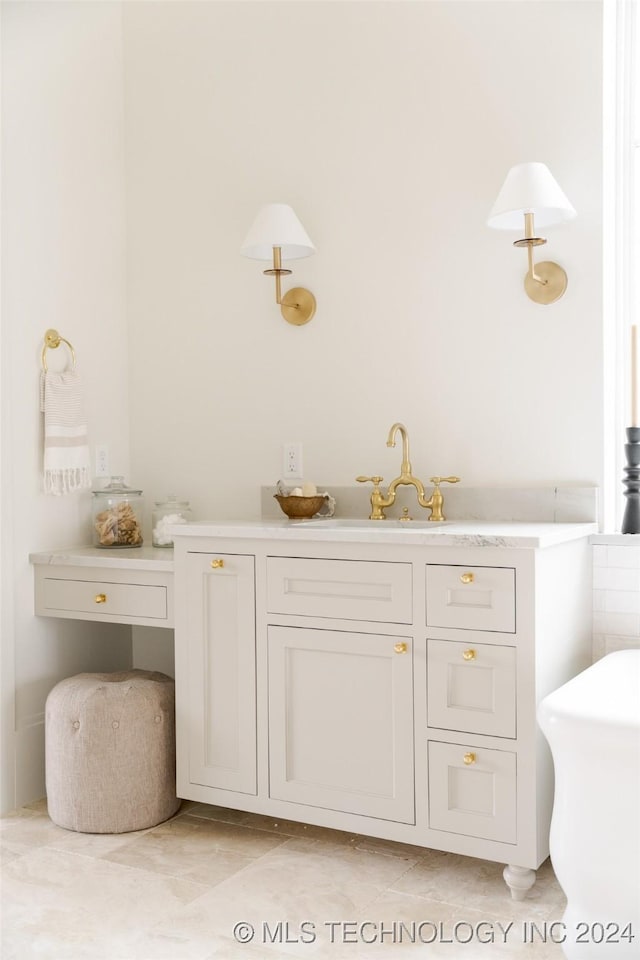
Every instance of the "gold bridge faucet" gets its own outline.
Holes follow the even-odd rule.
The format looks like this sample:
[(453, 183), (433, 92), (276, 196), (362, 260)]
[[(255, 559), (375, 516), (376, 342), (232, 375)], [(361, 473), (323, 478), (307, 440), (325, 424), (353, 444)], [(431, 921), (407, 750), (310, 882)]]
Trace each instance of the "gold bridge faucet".
[(421, 506), (431, 510), (428, 520), (436, 522), (446, 519), (442, 513), (443, 497), (439, 487), (442, 482), (455, 483), (459, 482), (459, 477), (431, 477), (430, 481), (435, 485), (431, 495), (427, 500), (424, 486), (420, 479), (413, 476), (411, 463), (409, 457), (409, 440), (406, 427), (401, 423), (395, 422), (390, 429), (387, 441), (387, 446), (394, 447), (397, 433), (401, 433), (402, 441), (402, 461), (400, 474), (389, 485), (385, 496), (378, 485), (384, 480), (381, 476), (359, 476), (355, 478), (359, 482), (372, 482), (374, 486), (370, 499), (372, 508), (369, 520), (386, 520), (384, 510), (395, 503), (397, 487), (405, 485), (413, 486), (416, 490), (418, 502)]

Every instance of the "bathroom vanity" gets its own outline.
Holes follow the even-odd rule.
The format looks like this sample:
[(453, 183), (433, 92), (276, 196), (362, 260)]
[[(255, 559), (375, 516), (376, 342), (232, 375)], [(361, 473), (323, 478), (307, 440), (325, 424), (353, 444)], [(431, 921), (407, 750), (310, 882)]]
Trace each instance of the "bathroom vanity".
[(575, 523), (444, 523), (321, 519), (308, 521), (199, 522), (173, 527), (174, 551), (145, 548), (122, 550), (83, 549), (34, 554), (36, 614), (169, 627), (175, 623), (177, 790), (179, 797), (502, 862), (513, 897), (522, 899), (535, 880), (535, 870), (547, 856), (553, 796), (553, 771), (550, 751), (535, 721), (538, 702), (591, 663), (591, 562), (588, 538), (596, 525)]
[(535, 870), (547, 856), (553, 795), (552, 759), (535, 719), (538, 702), (591, 662), (591, 570), (588, 540), (593, 524), (451, 524), (318, 520), (251, 523), (194, 523), (174, 529), (178, 793), (181, 797), (502, 862), (513, 897), (521, 900), (535, 880)]

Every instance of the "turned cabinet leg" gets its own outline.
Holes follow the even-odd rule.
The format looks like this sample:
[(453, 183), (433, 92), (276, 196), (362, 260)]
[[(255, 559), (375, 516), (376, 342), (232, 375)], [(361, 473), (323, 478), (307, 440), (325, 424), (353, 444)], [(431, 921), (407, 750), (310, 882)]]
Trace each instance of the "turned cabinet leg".
[(517, 901), (521, 901), (525, 899), (528, 891), (534, 885), (536, 878), (536, 871), (532, 869), (512, 865), (508, 865), (504, 868), (503, 875), (504, 879), (511, 892), (512, 898)]

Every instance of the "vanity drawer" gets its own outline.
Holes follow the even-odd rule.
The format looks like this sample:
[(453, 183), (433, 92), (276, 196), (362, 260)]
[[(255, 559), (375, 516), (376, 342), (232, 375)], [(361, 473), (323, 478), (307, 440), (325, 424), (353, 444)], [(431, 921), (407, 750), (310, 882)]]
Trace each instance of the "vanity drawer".
[(507, 843), (516, 843), (516, 753), (476, 746), (472, 744), (458, 744), (430, 741), (428, 745), (429, 807), (429, 826), (433, 829)]
[(429, 639), (427, 656), (428, 726), (438, 728), (511, 738), (516, 737), (516, 648), (480, 643), (466, 643)]
[(412, 623), (412, 569), (410, 563), (275, 557), (267, 557), (267, 601), (269, 613), (408, 624)]
[(446, 565), (426, 565), (426, 626), (479, 630), (510, 633), (515, 632), (515, 572), (514, 568)]
[(167, 585), (163, 584), (150, 584), (115, 582), (107, 580), (91, 580), (72, 579), (44, 576), (37, 587), (36, 600), (36, 612), (40, 614), (86, 619), (133, 623), (145, 621), (158, 621), (157, 625), (167, 626), (168, 608)]

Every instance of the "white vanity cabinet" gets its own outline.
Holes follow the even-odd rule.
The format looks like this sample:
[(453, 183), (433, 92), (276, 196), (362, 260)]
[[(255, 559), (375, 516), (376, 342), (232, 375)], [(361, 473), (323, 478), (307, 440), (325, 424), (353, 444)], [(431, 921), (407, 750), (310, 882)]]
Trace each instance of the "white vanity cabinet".
[(537, 702), (589, 664), (591, 643), (589, 524), (485, 526), (482, 536), (453, 525), (435, 532), (366, 528), (349, 531), (316, 524), (189, 524), (175, 534), (177, 754), (178, 794), (182, 797), (503, 862), (513, 896), (522, 898), (535, 879), (535, 870), (547, 856), (553, 789), (551, 757), (536, 723)]

